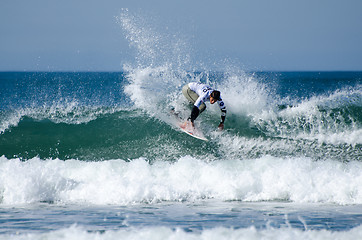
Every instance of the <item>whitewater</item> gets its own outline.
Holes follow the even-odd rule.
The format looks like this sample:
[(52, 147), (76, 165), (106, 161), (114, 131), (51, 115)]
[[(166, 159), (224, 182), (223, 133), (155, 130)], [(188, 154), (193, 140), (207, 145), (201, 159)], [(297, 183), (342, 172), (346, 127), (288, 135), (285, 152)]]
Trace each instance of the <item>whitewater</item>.
[[(1, 72), (0, 78), (0, 239), (254, 239), (357, 239), (362, 237), (362, 97), (361, 72), (248, 72), (227, 61), (217, 61), (212, 69), (192, 59), (197, 50), (193, 49), (186, 39), (175, 33), (161, 31), (162, 25), (155, 20), (131, 13), (125, 8), (116, 20), (135, 55), (134, 62), (123, 64), (121, 72)], [(218, 107), (207, 104), (207, 110), (195, 121), (210, 141), (205, 142), (192, 138), (178, 130), (169, 110), (174, 109), (186, 120), (192, 110), (181, 92), (182, 86), (190, 81), (206, 83), (219, 90), (228, 110), (224, 131), (216, 130), (221, 116)]]

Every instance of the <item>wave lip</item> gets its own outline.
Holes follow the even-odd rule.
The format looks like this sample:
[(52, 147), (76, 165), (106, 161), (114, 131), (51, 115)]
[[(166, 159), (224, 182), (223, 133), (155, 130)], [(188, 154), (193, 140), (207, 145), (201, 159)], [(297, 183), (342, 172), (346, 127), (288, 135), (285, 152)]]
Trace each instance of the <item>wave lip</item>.
[(151, 164), (141, 158), (128, 162), (121, 160), (115, 160), (99, 162), (87, 162), (75, 160), (41, 160), (37, 157), (22, 163), (17, 159), (0, 158), (0, 185), (2, 204), (17, 204), (37, 202), (87, 203), (96, 204), (116, 204), (127, 205), (137, 203), (153, 203), (161, 201), (197, 201), (203, 199), (215, 199), (227, 201), (290, 201), (298, 203), (313, 203), (362, 204), (362, 178), (360, 174), (362, 167), (362, 163), (358, 162), (343, 163), (334, 161), (313, 161), (307, 158), (292, 158), (284, 159), (265, 156), (258, 159), (248, 160), (231, 160), (207, 162), (186, 156), (173, 163), (161, 161), (157, 161)]

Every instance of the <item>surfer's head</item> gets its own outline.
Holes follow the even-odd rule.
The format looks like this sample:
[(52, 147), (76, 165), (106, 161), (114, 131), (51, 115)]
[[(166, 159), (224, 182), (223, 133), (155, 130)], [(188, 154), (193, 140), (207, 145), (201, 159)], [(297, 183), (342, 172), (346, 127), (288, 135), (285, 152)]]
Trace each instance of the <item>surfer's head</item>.
[(220, 100), (220, 92), (216, 90), (214, 90), (210, 95), (210, 103), (213, 104), (217, 101)]

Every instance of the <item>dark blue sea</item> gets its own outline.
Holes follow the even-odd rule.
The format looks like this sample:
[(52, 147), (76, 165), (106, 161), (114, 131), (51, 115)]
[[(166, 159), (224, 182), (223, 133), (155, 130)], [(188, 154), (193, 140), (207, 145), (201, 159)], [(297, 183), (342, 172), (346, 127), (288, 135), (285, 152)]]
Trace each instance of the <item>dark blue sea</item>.
[[(170, 44), (160, 49), (146, 28), (127, 13), (120, 18), (120, 24), (135, 51), (135, 61), (124, 65), (120, 72), (0, 72), (0, 239), (271, 239), (362, 239), (362, 72), (280, 72), (246, 71), (236, 65), (224, 63), (215, 68), (191, 67), (183, 47)], [(189, 116), (191, 108), (181, 92), (183, 85), (190, 82), (205, 82), (220, 91), (228, 111), (224, 131), (217, 131), (220, 115), (219, 106), (207, 104), (207, 109), (197, 118), (196, 125), (210, 141), (199, 140), (180, 132), (169, 110), (174, 109), (183, 120)]]

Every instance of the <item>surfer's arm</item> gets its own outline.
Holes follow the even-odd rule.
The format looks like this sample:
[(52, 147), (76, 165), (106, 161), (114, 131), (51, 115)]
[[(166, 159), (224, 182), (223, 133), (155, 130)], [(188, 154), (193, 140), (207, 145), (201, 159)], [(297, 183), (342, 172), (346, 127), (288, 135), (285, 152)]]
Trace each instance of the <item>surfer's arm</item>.
[(220, 128), (218, 129), (222, 129), (224, 128), (224, 124), (226, 117), (226, 113), (227, 113), (225, 104), (224, 103), (221, 99), (218, 102), (221, 112), (221, 121), (218, 127)]
[(221, 108), (221, 113), (222, 111), (221, 116), (221, 121), (218, 127), (221, 131), (222, 130), (224, 129), (224, 123), (226, 116), (226, 108), (222, 109)]
[(222, 109), (221, 110), (221, 122), (219, 123), (224, 123), (226, 118), (226, 111), (227, 113), (226, 108)]

